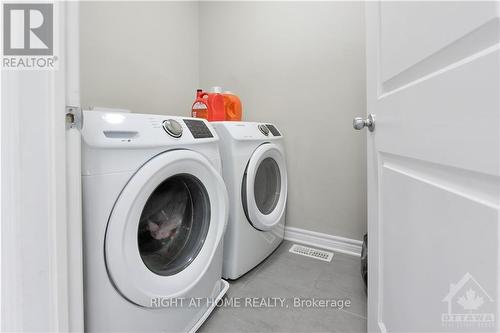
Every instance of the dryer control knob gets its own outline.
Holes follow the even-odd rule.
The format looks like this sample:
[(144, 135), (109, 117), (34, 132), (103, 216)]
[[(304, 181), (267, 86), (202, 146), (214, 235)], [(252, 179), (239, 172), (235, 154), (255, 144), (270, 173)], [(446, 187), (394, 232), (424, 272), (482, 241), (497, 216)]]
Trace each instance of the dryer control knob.
[(261, 124), (259, 125), (258, 126), (259, 130), (266, 136), (270, 135), (269, 134), (269, 130), (266, 125)]
[(181, 124), (177, 121), (173, 119), (168, 119), (163, 122), (163, 127), (166, 132), (171, 136), (177, 138), (181, 137), (183, 132), (183, 130)]

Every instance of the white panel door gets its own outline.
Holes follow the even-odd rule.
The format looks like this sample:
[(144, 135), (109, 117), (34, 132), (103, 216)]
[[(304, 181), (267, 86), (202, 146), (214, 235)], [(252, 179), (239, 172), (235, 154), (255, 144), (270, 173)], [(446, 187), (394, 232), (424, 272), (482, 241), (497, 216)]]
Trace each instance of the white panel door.
[(500, 88), (499, 27), (498, 2), (385, 2), (367, 4), (367, 82), (368, 114), (375, 114), (375, 130), (368, 133), (369, 269), (368, 304), (368, 330), (377, 332), (499, 331), (499, 234)]

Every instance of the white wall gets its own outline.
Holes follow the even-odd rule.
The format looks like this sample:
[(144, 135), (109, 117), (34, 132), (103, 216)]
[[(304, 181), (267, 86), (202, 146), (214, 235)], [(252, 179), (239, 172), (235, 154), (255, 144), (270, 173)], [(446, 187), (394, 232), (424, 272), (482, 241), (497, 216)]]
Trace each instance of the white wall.
[(198, 4), (194, 2), (123, 2), (82, 2), (80, 10), (81, 40), (81, 100), (84, 107), (99, 106), (127, 108), (140, 113), (153, 113), (177, 115), (188, 115), (198, 84)]
[(366, 228), (365, 133), (353, 131), (351, 124), (352, 117), (365, 114), (364, 7), (363, 3), (335, 2), (149, 2), (145, 3), (123, 2), (108, 3), (84, 2), (81, 9), (81, 49), (82, 102), (84, 106), (95, 105), (130, 108), (134, 111), (189, 116), (195, 88), (220, 85), (239, 94), (244, 104), (244, 120), (274, 122), (285, 133), (289, 174), (289, 199), (287, 225), (361, 240)]
[(351, 2), (207, 2), (200, 5), (200, 82), (202, 87), (220, 85), (239, 94), (243, 102), (245, 120), (275, 122), (285, 135), (289, 173), (289, 195), (287, 225), (361, 240), (366, 227), (365, 133), (352, 130), (352, 118), (365, 113), (364, 4)]

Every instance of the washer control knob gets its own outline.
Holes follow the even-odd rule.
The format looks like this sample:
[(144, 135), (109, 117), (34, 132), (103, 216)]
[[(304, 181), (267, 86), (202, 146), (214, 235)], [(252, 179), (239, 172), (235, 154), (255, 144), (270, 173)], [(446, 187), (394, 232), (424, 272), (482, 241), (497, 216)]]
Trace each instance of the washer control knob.
[(266, 136), (270, 135), (269, 134), (269, 130), (266, 125), (261, 124), (259, 125), (258, 126), (259, 130)]
[(181, 124), (177, 121), (173, 119), (168, 119), (164, 121), (163, 122), (163, 127), (166, 132), (171, 136), (177, 138), (178, 138), (182, 136), (183, 130)]

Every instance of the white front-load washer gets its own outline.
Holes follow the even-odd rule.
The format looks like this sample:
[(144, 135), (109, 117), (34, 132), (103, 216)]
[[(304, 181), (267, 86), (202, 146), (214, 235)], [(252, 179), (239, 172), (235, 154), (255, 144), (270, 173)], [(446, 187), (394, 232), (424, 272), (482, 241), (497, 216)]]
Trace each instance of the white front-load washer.
[(248, 122), (212, 122), (219, 136), (222, 161), (223, 176), (229, 195), (229, 220), (224, 242), (223, 277), (229, 279), (237, 279), (260, 263), (276, 249), (283, 239), (284, 234), (285, 214), (287, 198), (287, 172), (283, 142), (283, 137), (279, 130), (272, 124)]
[(223, 240), (228, 211), (227, 193), (220, 173), (221, 163), (218, 146), (218, 136), (208, 122), (198, 119), (143, 114), (84, 111), (83, 116), (82, 176), (83, 194), (85, 330), (92, 332), (185, 332), (197, 330), (227, 289), (227, 282), (221, 280)]

